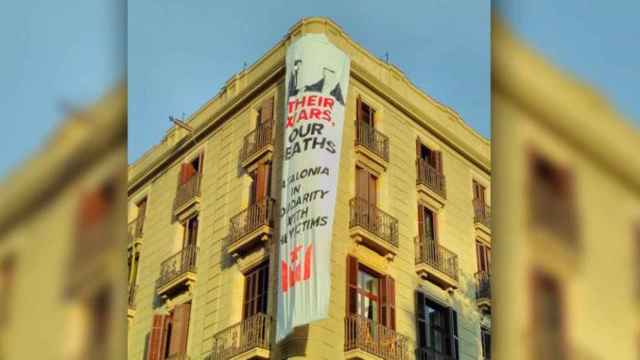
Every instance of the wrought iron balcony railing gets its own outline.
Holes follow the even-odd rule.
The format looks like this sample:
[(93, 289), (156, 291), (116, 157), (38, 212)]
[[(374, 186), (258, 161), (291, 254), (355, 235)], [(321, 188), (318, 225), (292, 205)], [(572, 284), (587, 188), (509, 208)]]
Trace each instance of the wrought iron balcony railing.
[(389, 142), (388, 137), (371, 126), (362, 122), (356, 122), (356, 128), (357, 134), (355, 144), (363, 146), (386, 161), (389, 161)]
[(404, 336), (389, 328), (358, 315), (351, 315), (345, 318), (345, 351), (360, 349), (369, 353), (387, 360), (400, 360), (409, 359), (408, 352), (408, 339)]
[(273, 121), (268, 121), (270, 122), (261, 123), (252, 131), (244, 137), (244, 140), (240, 155), (240, 162), (243, 163), (256, 154), (263, 150), (269, 145), (273, 145)]
[(157, 287), (162, 287), (182, 275), (188, 272), (196, 272), (196, 262), (198, 247), (193, 245), (185, 247), (180, 251), (162, 262), (160, 267), (161, 267), (160, 277), (157, 281)]
[(490, 228), (491, 224), (491, 207), (487, 205), (483, 202), (476, 199), (473, 200), (474, 216), (474, 220), (476, 223), (480, 223)]
[(273, 226), (274, 214), (273, 215), (274, 209), (275, 199), (267, 198), (250, 206), (233, 217), (230, 222), (230, 243), (232, 244), (258, 228), (265, 225), (268, 226)]
[(179, 185), (177, 191), (176, 196), (174, 202), (174, 210), (178, 209), (184, 205), (195, 197), (200, 195), (200, 183), (201, 178), (200, 173), (197, 173), (184, 183)]
[(445, 177), (443, 173), (424, 160), (420, 159), (416, 160), (417, 172), (417, 183), (425, 186), (444, 198), (446, 198), (446, 186)]
[(416, 359), (419, 360), (455, 360), (455, 357), (441, 352), (435, 351), (434, 349), (424, 348), (416, 348)]
[(491, 298), (490, 273), (490, 272), (485, 271), (479, 271), (475, 273), (476, 287), (476, 300), (484, 299), (488, 299), (487, 300)]
[(350, 200), (350, 227), (360, 226), (370, 232), (387, 242), (398, 247), (398, 220), (392, 216), (386, 213), (364, 199), (356, 197)]
[(270, 336), (271, 318), (265, 314), (259, 313), (246, 319), (223, 330), (214, 336), (213, 349), (209, 359), (216, 360), (226, 360), (255, 348), (260, 348), (268, 350), (270, 347)]
[(415, 238), (416, 246), (416, 264), (424, 263), (437, 270), (445, 274), (456, 281), (458, 280), (458, 258), (456, 254), (444, 247), (438, 244), (438, 242), (425, 236)]

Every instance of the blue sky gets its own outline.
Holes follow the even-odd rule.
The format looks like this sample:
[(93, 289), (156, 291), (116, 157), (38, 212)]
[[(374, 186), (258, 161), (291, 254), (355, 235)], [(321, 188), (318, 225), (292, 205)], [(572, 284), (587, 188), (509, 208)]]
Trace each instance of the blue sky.
[(129, 162), (133, 161), (153, 145), (159, 142), (171, 124), (167, 116), (188, 116), (216, 94), (225, 81), (242, 69), (244, 62), (251, 64), (280, 40), (294, 23), (304, 16), (328, 16), (340, 25), (354, 40), (380, 58), (388, 51), (390, 61), (401, 69), (420, 88), (436, 99), (452, 107), (473, 127), (486, 137), (490, 136), (490, 60), (489, 33), (490, 11), (489, 1), (460, 1), (442, 0), (406, 2), (400, 1), (286, 1), (271, 0), (264, 2), (241, 0), (215, 2), (207, 0), (178, 1), (139, 0), (128, 3)]
[(557, 66), (574, 74), (608, 98), (612, 105), (637, 127), (640, 127), (640, 102), (637, 97), (640, 91), (640, 0), (598, 1), (566, 0), (497, 0), (494, 4), (510, 25), (520, 36)]
[(42, 143), (65, 115), (62, 102), (78, 106), (93, 102), (124, 77), (124, 4), (111, 0), (67, 0), (62, 2), (46, 0), (27, 0), (7, 3), (0, 12), (0, 42), (3, 48), (0, 52), (0, 108), (2, 112), (2, 131), (0, 135), (0, 178), (39, 148)]

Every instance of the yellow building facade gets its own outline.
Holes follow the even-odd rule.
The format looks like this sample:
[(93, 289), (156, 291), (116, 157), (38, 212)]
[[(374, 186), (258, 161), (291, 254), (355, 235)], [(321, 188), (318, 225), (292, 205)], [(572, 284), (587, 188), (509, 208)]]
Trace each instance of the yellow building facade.
[[(397, 68), (375, 57), (347, 36), (334, 22), (324, 18), (307, 18), (295, 24), (282, 40), (254, 64), (231, 78), (219, 93), (179, 126), (172, 127), (161, 142), (128, 167), (129, 268), (128, 359), (266, 359), (295, 358), (330, 359), (488, 359), (491, 322), (490, 267), (491, 241), (490, 143), (465, 124), (458, 114), (417, 89)], [(299, 328), (277, 345), (273, 342), (276, 298), (278, 217), (284, 112), (284, 63), (287, 46), (306, 33), (322, 33), (352, 59), (345, 115), (332, 244), (330, 318)]]
[(499, 311), (494, 312), (494, 355), (501, 359), (637, 359), (640, 310), (638, 259), (640, 247), (640, 166), (636, 155), (640, 145), (638, 133), (594, 90), (557, 69), (519, 41), (499, 19), (495, 19), (492, 35), (493, 50), (493, 111), (494, 187), (500, 190), (495, 193), (494, 236), (496, 242), (494, 268), (494, 304)]

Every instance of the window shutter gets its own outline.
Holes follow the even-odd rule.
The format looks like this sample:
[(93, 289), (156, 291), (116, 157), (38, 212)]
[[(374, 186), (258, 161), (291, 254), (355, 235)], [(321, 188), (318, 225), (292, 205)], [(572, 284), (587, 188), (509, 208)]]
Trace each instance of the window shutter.
[(442, 152), (440, 151), (434, 151), (435, 164), (435, 168), (439, 171), (438, 172), (442, 173)]
[(418, 205), (418, 232), (419, 240), (421, 243), (423, 239), (425, 234), (424, 233), (424, 227), (425, 223), (424, 214), (424, 208), (422, 205)]
[(362, 121), (363, 113), (362, 108), (362, 104), (360, 96), (358, 96), (356, 100), (356, 118), (355, 127), (356, 139), (357, 141), (360, 137), (360, 125)]
[(261, 117), (260, 122), (263, 123), (271, 122), (273, 120), (274, 106), (274, 99), (275, 98), (271, 97), (269, 98), (264, 100), (261, 106), (261, 111), (260, 115)]
[(166, 315), (155, 314), (153, 317), (152, 326), (149, 339), (149, 345), (147, 355), (147, 360), (162, 360), (163, 337), (164, 333), (164, 326)]
[(453, 308), (449, 308), (449, 314), (450, 322), (449, 320), (450, 327), (451, 345), (452, 346), (451, 351), (452, 356), (454, 356), (454, 359), (459, 359), (459, 352), (458, 335), (457, 312)]
[(427, 343), (426, 335), (427, 333), (427, 326), (425, 310), (425, 296), (421, 291), (416, 291), (416, 315), (417, 337), (418, 337), (417, 341), (420, 348), (425, 348)]
[(363, 168), (357, 167), (356, 168), (356, 197), (360, 198), (361, 199), (367, 199), (367, 186), (368, 184), (366, 176), (367, 175)]
[(374, 175), (370, 174), (365, 174), (367, 175), (368, 185), (368, 200), (370, 204), (375, 206), (377, 203), (377, 179)]
[(381, 315), (382, 316), (381, 321), (382, 325), (390, 329), (395, 330), (395, 282), (393, 278), (389, 276), (384, 276), (381, 280)]
[(439, 237), (439, 233), (438, 218), (437, 213), (432, 211), (431, 214), (432, 222), (433, 222), (432, 226), (433, 238), (436, 242), (440, 240)]
[(180, 178), (180, 185), (184, 184), (190, 180), (195, 174), (196, 172), (192, 165), (189, 163), (185, 163), (181, 165)]
[(179, 355), (186, 354), (187, 347), (188, 331), (191, 303), (184, 303), (176, 306), (173, 312), (172, 332), (170, 342), (169, 355)]
[(256, 196), (256, 202), (258, 203), (262, 201), (265, 197), (265, 191), (266, 187), (265, 183), (266, 178), (265, 173), (265, 168), (264, 164), (258, 165), (257, 172)]
[(347, 314), (357, 314), (357, 292), (358, 260), (354, 257), (348, 254), (347, 259), (347, 289), (346, 310)]

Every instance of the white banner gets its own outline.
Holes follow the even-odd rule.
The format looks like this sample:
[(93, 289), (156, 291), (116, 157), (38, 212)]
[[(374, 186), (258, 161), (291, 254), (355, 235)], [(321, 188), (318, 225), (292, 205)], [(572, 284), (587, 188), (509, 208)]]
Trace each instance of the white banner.
[(277, 308), (277, 326), (276, 341), (280, 341), (296, 327), (317, 320), (327, 318), (330, 299), (331, 245), (344, 118), (345, 102), (347, 96), (350, 62), (349, 58), (322, 34), (306, 34), (289, 46), (286, 56), (285, 121), (280, 219)]

